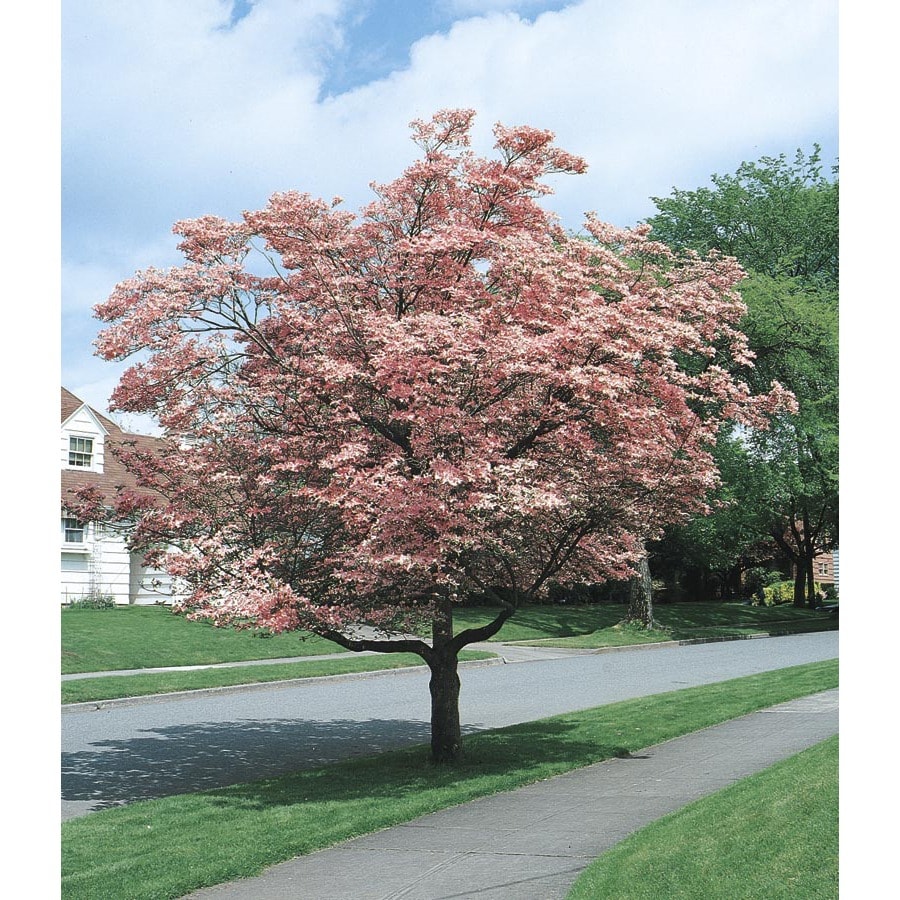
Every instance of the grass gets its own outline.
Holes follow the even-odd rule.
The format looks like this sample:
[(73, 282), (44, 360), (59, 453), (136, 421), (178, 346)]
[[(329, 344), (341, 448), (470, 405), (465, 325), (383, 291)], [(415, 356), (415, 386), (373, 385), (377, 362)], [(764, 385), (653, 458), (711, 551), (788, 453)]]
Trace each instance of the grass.
[(838, 736), (651, 824), (603, 854), (579, 877), (567, 900), (592, 900), (599, 897), (614, 897), (618, 900), (657, 900), (662, 897), (701, 900), (712, 897), (727, 897), (736, 900), (834, 900), (838, 895)]
[(427, 763), (427, 748), (417, 747), (243, 785), (143, 802), (91, 814), (62, 824), (63, 898), (127, 897), (131, 900), (160, 900), (178, 897), (198, 888), (253, 875), (277, 862), (481, 796), (508, 790), (653, 744), (784, 701), (837, 686), (838, 668), (836, 659), (604, 706), (468, 736), (463, 760), (456, 766), (436, 767)]
[[(785, 605), (774, 607), (755, 607), (736, 602), (720, 603), (687, 603), (656, 605), (654, 611), (659, 627), (649, 631), (640, 627), (620, 624), (626, 609), (619, 605), (565, 606), (533, 606), (519, 609), (492, 640), (498, 641), (520, 641), (558, 647), (597, 648), (674, 640), (740, 637), (765, 633), (787, 634), (836, 629), (839, 625), (835, 618), (822, 613)], [(464, 608), (454, 612), (458, 627), (475, 627), (491, 620), (496, 612), (488, 608)]]
[[(390, 654), (374, 656), (359, 656), (348, 652), (346, 659), (312, 660), (294, 663), (272, 663), (263, 665), (181, 672), (155, 673), (87, 678), (61, 682), (62, 703), (70, 703), (108, 700), (126, 697), (136, 697), (170, 692), (196, 690), (237, 685), (395, 669), (423, 665), (423, 660), (415, 654)], [(494, 654), (475, 651), (463, 651), (459, 660), (464, 661), (492, 658)]]
[[(415, 655), (357, 656), (334, 643), (305, 632), (274, 635), (189, 621), (162, 606), (62, 611), (62, 666), (63, 674), (180, 666), (192, 666), (341, 653), (343, 658), (256, 666), (80, 679), (61, 683), (62, 703), (85, 702), (298, 678), (383, 670), (423, 664)], [(655, 611), (661, 627), (651, 630), (620, 623), (625, 609), (617, 605), (569, 606), (531, 606), (518, 610), (493, 640), (589, 649), (684, 639), (737, 637), (766, 632), (791, 633), (837, 628), (837, 619), (792, 607), (750, 607), (737, 603), (659, 605)], [(486, 624), (497, 612), (488, 608), (460, 608), (455, 611), (456, 630)], [(459, 657), (465, 661), (490, 655), (467, 650)]]
[(297, 657), (343, 652), (343, 648), (332, 642), (305, 632), (271, 635), (230, 628), (216, 628), (205, 622), (192, 622), (162, 606), (131, 606), (105, 610), (62, 610), (62, 674), (174, 666), (201, 665), (226, 662)]
[[(216, 628), (204, 622), (191, 622), (160, 605), (99, 610), (62, 610), (62, 672), (66, 674), (297, 657), (344, 652), (339, 645), (305, 632), (271, 635), (230, 628)], [(501, 641), (550, 641), (587, 639), (600, 647), (659, 640), (740, 635), (776, 630), (787, 632), (837, 628), (837, 620), (822, 614), (789, 606), (751, 607), (736, 603), (687, 603), (657, 606), (655, 610), (661, 629), (648, 632), (639, 628), (617, 627), (626, 610), (620, 605), (566, 606), (531, 606), (518, 610), (493, 639)], [(456, 631), (485, 624), (495, 616), (496, 610), (485, 608), (460, 608), (455, 611)]]

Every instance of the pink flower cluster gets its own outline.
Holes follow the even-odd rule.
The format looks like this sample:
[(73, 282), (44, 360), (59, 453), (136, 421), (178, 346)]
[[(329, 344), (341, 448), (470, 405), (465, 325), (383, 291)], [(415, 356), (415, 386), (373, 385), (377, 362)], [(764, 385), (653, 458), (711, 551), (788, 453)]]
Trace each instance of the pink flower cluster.
[[(137, 541), (171, 544), (171, 569), (194, 586), (193, 604), (202, 615), (284, 629), (336, 630), (352, 622), (397, 628), (426, 617), (437, 598), (500, 589), (516, 597), (536, 597), (551, 578), (596, 579), (627, 576), (644, 540), (700, 511), (717, 477), (710, 449), (722, 428), (765, 425), (766, 416), (790, 407), (791, 397), (777, 386), (766, 397), (753, 397), (734, 372), (753, 363), (738, 325), (745, 310), (736, 289), (743, 274), (733, 259), (675, 254), (641, 226), (628, 231), (587, 218), (588, 238), (568, 236), (538, 203), (549, 173), (585, 171), (584, 161), (553, 146), (553, 134), (532, 128), (495, 127), (497, 156), (481, 159), (468, 150), (472, 110), (446, 110), (412, 128), (423, 155), (392, 184), (374, 186), (377, 198), (356, 217), (302, 193), (281, 193), (237, 224), (210, 217), (178, 224), (186, 263), (170, 272), (147, 271), (118, 286), (96, 314), (108, 324), (97, 346), (105, 358), (145, 357), (124, 375), (113, 400), (122, 409), (155, 414), (173, 437), (173, 450), (163, 458), (129, 461), (163, 501), (141, 513)], [(272, 262), (267, 275), (253, 260), (261, 252)]]

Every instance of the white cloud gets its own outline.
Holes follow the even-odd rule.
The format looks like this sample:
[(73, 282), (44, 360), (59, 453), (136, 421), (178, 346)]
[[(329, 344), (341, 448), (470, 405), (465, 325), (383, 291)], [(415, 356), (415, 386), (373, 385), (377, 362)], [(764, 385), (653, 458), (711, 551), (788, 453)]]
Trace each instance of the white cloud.
[[(259, 208), (273, 191), (294, 188), (327, 198), (339, 194), (353, 210), (371, 199), (368, 182), (392, 180), (414, 156), (406, 124), (445, 106), (465, 106), (477, 109), (476, 150), (488, 151), (494, 121), (551, 128), (561, 146), (588, 159), (588, 175), (555, 179), (557, 195), (548, 202), (572, 228), (588, 209), (625, 226), (653, 212), (650, 195), (666, 195), (673, 186), (696, 187), (713, 172), (732, 172), (742, 160), (809, 146), (817, 139), (836, 154), (837, 11), (835, 0), (631, 0), (587, 0), (527, 21), (518, 16), (539, 12), (540, 4), (457, 0), (458, 20), (447, 31), (422, 38), (411, 48), (408, 67), (336, 97), (319, 98), (330, 52), (342, 43), (342, 17), (359, 9), (351, 0), (256, 0), (247, 16), (230, 26), (232, 4), (223, 0), (155, 0), (141, 5), (95, 0), (90, 4), (63, 4), (63, 305), (71, 320), (86, 314), (86, 298), (108, 277), (102, 296), (137, 267), (173, 264), (175, 240), (168, 234), (173, 220), (208, 213), (237, 217), (244, 208)], [(85, 353), (83, 340), (67, 354)], [(84, 332), (97, 325), (83, 318)]]
[(586, 157), (591, 168), (586, 178), (559, 180), (557, 204), (571, 225), (577, 225), (582, 212), (591, 207), (625, 225), (652, 211), (649, 194), (667, 193), (672, 185), (695, 186), (724, 162), (726, 172), (743, 160), (769, 152), (791, 151), (817, 134), (823, 141), (834, 136), (836, 100), (836, 26), (833, 5), (809, 0), (786, 7), (780, 2), (735, 3), (647, 0), (621, 5), (595, 0), (526, 22), (511, 13), (457, 22), (448, 33), (424, 38), (412, 48), (410, 68), (338, 98), (327, 113), (361, 135), (373, 133), (377, 138), (367, 154), (369, 165), (378, 165), (381, 152), (392, 151), (403, 122), (442, 106), (472, 106), (480, 111), (479, 130), (484, 137), (494, 120), (553, 128), (561, 145)]
[(162, 214), (190, 215), (198, 204), (225, 203), (296, 147), (315, 104), (320, 51), (328, 41), (338, 3), (258, 2), (234, 28), (226, 29), (230, 4), (213, 0), (183, 4), (159, 0), (137, 6), (115, 2), (95, 2), (89, 19), (81, 29), (74, 18), (84, 11), (78, 4), (64, 4), (63, 163), (69, 185), (64, 186), (64, 198), (70, 199), (69, 186), (85, 181), (91, 193), (93, 214), (116, 220), (121, 228), (134, 234), (142, 216), (153, 215), (157, 228)]
[[(127, 232), (136, 227), (123, 196), (138, 202), (157, 221), (210, 211), (236, 215), (244, 203), (262, 203), (271, 191), (291, 186), (362, 202), (368, 180), (390, 178), (409, 157), (405, 124), (442, 106), (474, 106), (484, 135), (494, 119), (553, 127), (563, 145), (586, 156), (594, 172), (576, 192), (617, 197), (613, 212), (621, 217), (646, 198), (638, 192), (662, 168), (667, 183), (703, 156), (710, 157), (723, 147), (746, 156), (776, 140), (801, 138), (805, 129), (826, 127), (834, 119), (836, 79), (834, 5), (813, 0), (786, 5), (776, 0), (755, 3), (645, 0), (624, 5), (593, 0), (525, 22), (512, 12), (459, 21), (448, 33), (422, 38), (412, 49), (409, 68), (344, 95), (319, 103), (323, 48), (339, 40), (338, 4), (262, 0), (231, 30), (222, 30), (231, 4), (211, 1), (187, 4), (157, 1), (141, 9), (141, 23), (127, 21), (136, 8), (116, 3), (99, 4), (91, 41), (65, 63), (64, 126), (67, 170), (88, 179), (96, 204), (93, 211), (117, 220)], [(526, 4), (480, 2), (465, 5), (482, 10)]]

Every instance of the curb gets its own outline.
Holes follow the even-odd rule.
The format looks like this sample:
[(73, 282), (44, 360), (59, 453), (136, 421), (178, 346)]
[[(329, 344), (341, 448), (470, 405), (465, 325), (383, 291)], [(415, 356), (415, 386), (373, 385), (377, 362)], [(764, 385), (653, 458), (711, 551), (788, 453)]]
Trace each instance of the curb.
[[(673, 640), (609, 647), (584, 649), (579, 652), (584, 655), (591, 655), (615, 652), (656, 649), (674, 646), (686, 646), (710, 643), (726, 642), (770, 638), (797, 636), (804, 634), (815, 634), (820, 632), (780, 632), (762, 633)], [(521, 642), (505, 642), (510, 646), (533, 647), (537, 649), (544, 647), (551, 649), (548, 645), (519, 641)]]

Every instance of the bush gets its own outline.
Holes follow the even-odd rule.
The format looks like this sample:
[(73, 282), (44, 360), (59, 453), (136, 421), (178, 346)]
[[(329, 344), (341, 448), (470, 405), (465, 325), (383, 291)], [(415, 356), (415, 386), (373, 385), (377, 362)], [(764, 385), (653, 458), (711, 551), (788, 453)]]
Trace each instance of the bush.
[(765, 601), (764, 591), (766, 587), (773, 585), (781, 581), (783, 576), (779, 572), (761, 567), (754, 567), (744, 571), (743, 582), (747, 594), (755, 601), (756, 605), (763, 605)]
[[(794, 592), (794, 581), (788, 580), (766, 586), (763, 590), (763, 602), (756, 605), (772, 606), (793, 602)], [(823, 598), (827, 600), (829, 596), (828, 588), (834, 589), (833, 585), (823, 585), (818, 582), (814, 582), (814, 589), (818, 602), (821, 603)], [(836, 600), (836, 592), (834, 594)]]
[(794, 595), (794, 584), (793, 580), (789, 580), (767, 585), (763, 589), (763, 594), (762, 605), (768, 607), (792, 602)]
[(114, 609), (117, 605), (113, 596), (108, 594), (95, 594), (85, 596), (77, 600), (70, 601), (67, 608), (71, 610), (86, 609)]

